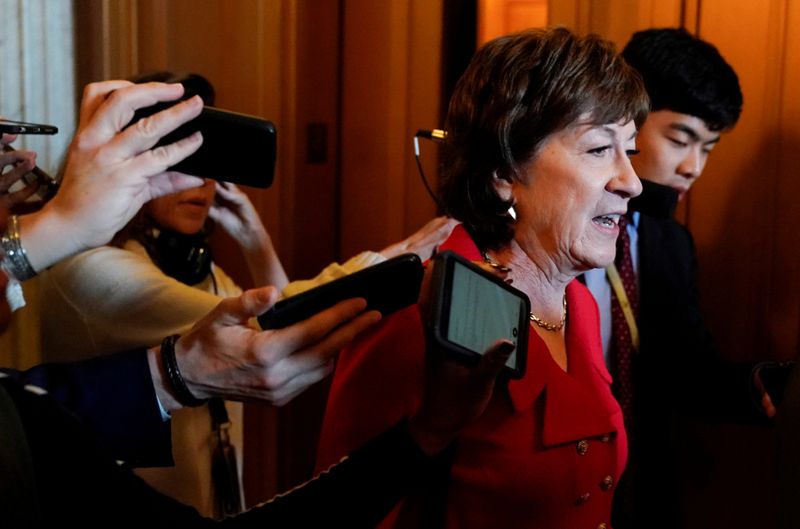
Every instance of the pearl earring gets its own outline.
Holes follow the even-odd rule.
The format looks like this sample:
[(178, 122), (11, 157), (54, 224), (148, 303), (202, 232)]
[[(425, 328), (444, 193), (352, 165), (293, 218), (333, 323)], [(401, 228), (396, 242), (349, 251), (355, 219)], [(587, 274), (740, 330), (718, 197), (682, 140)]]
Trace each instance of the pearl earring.
[(513, 202), (512, 204), (507, 211), (508, 215), (515, 221), (517, 220), (517, 215), (514, 206)]

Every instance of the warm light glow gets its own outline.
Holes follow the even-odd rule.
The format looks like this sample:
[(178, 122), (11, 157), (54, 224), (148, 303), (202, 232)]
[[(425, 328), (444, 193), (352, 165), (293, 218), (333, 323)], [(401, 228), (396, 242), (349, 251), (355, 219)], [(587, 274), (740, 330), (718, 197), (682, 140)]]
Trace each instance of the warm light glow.
[(479, 45), (498, 36), (533, 27), (545, 27), (548, 23), (548, 0), (479, 0), (478, 9), (478, 29), (477, 40)]

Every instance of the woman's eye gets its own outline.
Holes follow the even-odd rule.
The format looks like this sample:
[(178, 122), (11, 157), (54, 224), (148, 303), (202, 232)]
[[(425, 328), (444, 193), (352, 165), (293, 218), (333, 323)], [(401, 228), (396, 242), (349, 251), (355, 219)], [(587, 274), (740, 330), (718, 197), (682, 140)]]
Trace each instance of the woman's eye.
[(626, 149), (626, 154), (629, 158), (637, 155), (641, 152), (640, 151), (639, 149), (628, 149), (627, 151)]
[(604, 145), (604, 146), (593, 148), (588, 150), (588, 153), (591, 154), (598, 156), (601, 156), (605, 154), (611, 149), (611, 145)]

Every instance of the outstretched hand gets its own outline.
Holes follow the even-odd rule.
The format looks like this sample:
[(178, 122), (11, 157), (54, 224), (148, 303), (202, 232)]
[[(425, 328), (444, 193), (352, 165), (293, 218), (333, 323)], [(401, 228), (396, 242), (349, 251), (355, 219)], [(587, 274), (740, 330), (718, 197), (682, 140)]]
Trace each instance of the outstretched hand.
[(416, 232), (407, 238), (384, 249), (379, 252), (383, 256), (388, 259), (404, 253), (416, 253), (423, 261), (428, 259), (432, 256), (434, 249), (448, 237), (458, 222), (452, 218), (441, 216), (431, 220)]
[[(462, 429), (481, 415), (487, 406), (493, 392), (497, 378), (514, 349), (514, 344), (506, 340), (496, 342), (483, 355), (477, 364), (467, 365), (451, 358), (430, 340), (426, 340), (425, 380), (422, 398), (419, 408), (409, 419), (409, 429), (412, 436), (423, 451), (430, 455), (440, 452), (460, 433)], [(432, 264), (428, 264), (425, 274), (419, 301), (419, 308), (423, 317), (428, 313)]]
[(260, 331), (251, 326), (252, 319), (270, 308), (277, 300), (277, 290), (271, 286), (247, 291), (238, 297), (225, 299), (176, 343), (175, 350), (179, 368), (192, 394), (199, 398), (220, 397), (232, 400), (265, 400), (276, 405), (283, 405), (312, 385), (332, 372), (335, 355), (358, 334), (381, 318), (377, 311), (364, 312), (367, 303), (362, 299), (346, 300), (306, 320), (282, 329)]

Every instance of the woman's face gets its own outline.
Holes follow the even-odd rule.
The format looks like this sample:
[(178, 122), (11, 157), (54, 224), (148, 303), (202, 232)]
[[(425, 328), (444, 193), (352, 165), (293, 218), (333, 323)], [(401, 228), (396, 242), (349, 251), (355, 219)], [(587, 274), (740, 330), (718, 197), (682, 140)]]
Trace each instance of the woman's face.
[(203, 186), (158, 198), (151, 201), (145, 206), (147, 214), (162, 228), (169, 229), (182, 234), (191, 235), (198, 233), (203, 227), (214, 199), (215, 193), (215, 184), (213, 180), (206, 179)]
[(515, 228), (515, 239), (527, 253), (543, 251), (561, 273), (577, 274), (590, 269), (607, 266), (614, 260), (619, 217), (627, 212), (628, 199), (641, 193), (641, 184), (631, 165), (629, 157), (635, 153), (636, 128), (634, 122), (600, 125), (589, 124), (583, 117), (565, 129), (550, 135), (526, 167), (524, 181), (512, 183), (508, 186), (516, 203), (517, 221)]

